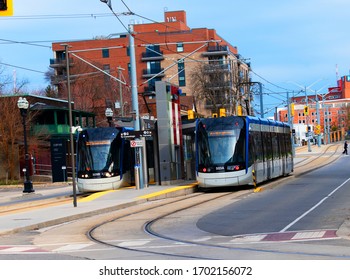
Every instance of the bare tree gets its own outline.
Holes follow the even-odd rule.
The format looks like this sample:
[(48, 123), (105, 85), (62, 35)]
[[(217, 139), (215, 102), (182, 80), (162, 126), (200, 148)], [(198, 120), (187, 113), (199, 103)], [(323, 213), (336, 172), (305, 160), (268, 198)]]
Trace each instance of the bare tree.
[(235, 114), (237, 105), (242, 105), (245, 109), (246, 105), (245, 102), (247, 98), (247, 89), (249, 86), (246, 81), (247, 79), (247, 75), (242, 74), (243, 72), (240, 68), (240, 63), (236, 61), (228, 61), (228, 63), (224, 64), (220, 61), (216, 60), (210, 60), (206, 63), (198, 64), (190, 74), (192, 93), (196, 102), (203, 101), (205, 109), (209, 109), (213, 113), (218, 113), (219, 108), (225, 108), (229, 114)]
[(9, 84), (11, 84), (11, 80), (10, 76), (6, 73), (6, 68), (0, 64), (0, 94), (4, 94), (5, 91)]
[[(114, 108), (114, 104), (119, 98), (120, 94), (119, 92), (120, 88), (118, 82), (87, 64), (78, 60), (74, 60), (74, 66), (71, 67), (70, 74), (72, 99), (74, 102), (75, 109), (96, 113), (97, 118), (97, 122), (105, 122), (105, 110), (107, 107)], [(68, 98), (67, 84), (66, 79), (63, 79), (59, 86), (59, 98)], [(123, 101), (131, 103), (131, 96), (126, 95), (125, 85), (122, 87)], [(109, 71), (111, 75), (117, 76), (117, 69), (111, 69)], [(103, 65), (96, 65), (98, 68), (103, 69)]]
[(3, 165), (5, 171), (8, 175), (8, 179), (16, 179), (18, 174), (16, 171), (16, 167), (18, 166), (18, 146), (17, 144), (20, 138), (23, 134), (22, 120), (19, 111), (17, 107), (17, 99), (8, 97), (1, 97), (0, 116), (1, 121), (0, 124), (0, 146)]

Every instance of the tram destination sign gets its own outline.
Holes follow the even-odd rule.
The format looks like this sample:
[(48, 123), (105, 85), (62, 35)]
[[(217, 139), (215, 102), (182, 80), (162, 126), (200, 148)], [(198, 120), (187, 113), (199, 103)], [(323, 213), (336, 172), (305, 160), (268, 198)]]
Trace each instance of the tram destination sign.
[(150, 130), (144, 130), (140, 131), (130, 131), (122, 132), (121, 134), (121, 138), (127, 139), (131, 139), (143, 137), (151, 137), (153, 136), (153, 132)]

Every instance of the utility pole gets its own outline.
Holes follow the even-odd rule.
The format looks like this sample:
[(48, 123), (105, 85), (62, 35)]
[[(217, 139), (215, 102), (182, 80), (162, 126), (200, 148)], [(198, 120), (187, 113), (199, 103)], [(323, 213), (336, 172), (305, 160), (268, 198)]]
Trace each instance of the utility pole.
[(74, 148), (73, 127), (72, 112), (71, 97), (70, 76), (69, 54), (69, 46), (68, 44), (64, 44), (65, 48), (66, 59), (66, 63), (67, 83), (68, 96), (69, 116), (70, 136), (70, 146), (71, 156), (72, 174), (73, 194), (73, 207), (77, 207), (76, 186), (76, 180), (75, 165)]
[[(291, 104), (288, 90), (287, 93), (287, 105), (288, 123), (293, 132), (293, 124), (294, 112), (292, 112), (291, 108)], [(295, 142), (294, 144), (295, 133), (291, 133), (292, 152), (292, 156), (295, 157)]]
[[(264, 111), (263, 98), (262, 87), (262, 83), (260, 82), (241, 82), (243, 83), (239, 83), (239, 85), (246, 85), (248, 84), (249, 86), (254, 84), (258, 84), (259, 85), (259, 89), (260, 105), (260, 112), (261, 118), (264, 118)], [(250, 103), (249, 106), (250, 108)]]
[[(309, 113), (308, 102), (307, 90), (311, 88), (312, 86), (320, 81), (321, 81), (321, 79), (312, 83), (311, 85), (307, 86), (303, 86), (291, 81), (288, 82), (294, 84), (302, 89), (305, 93), (305, 105), (307, 109), (307, 110)], [(309, 129), (309, 117), (308, 115), (304, 117), (306, 117), (307, 133), (307, 138), (308, 152), (312, 152), (310, 142), (309, 133), (310, 133), (308, 129)]]
[[(131, 84), (132, 100), (132, 106), (133, 114), (135, 114), (134, 125), (134, 131), (140, 131), (140, 117), (139, 113), (138, 94), (137, 85), (136, 66), (135, 49), (133, 24), (129, 24), (129, 43), (130, 65)], [(135, 171), (135, 181), (140, 184), (137, 187), (143, 188), (144, 184), (143, 167), (143, 154), (145, 147), (139, 148), (141, 147), (136, 147)]]
[(305, 102), (308, 114), (304, 117), (306, 117), (307, 133), (307, 138), (308, 152), (312, 152), (311, 148), (310, 139), (310, 134), (311, 130), (309, 130), (309, 115), (308, 102), (307, 89), (305, 85), (305, 100), (306, 100)]
[[(320, 109), (318, 96), (317, 91), (315, 91), (316, 99), (316, 107), (317, 121), (317, 125), (320, 126)], [(318, 131), (317, 140), (317, 144), (319, 148), (321, 145), (321, 138), (320, 131)], [(316, 128), (319, 130), (321, 129)]]
[[(119, 100), (121, 108), (121, 115), (123, 118), (124, 114), (123, 97), (122, 87), (122, 84), (123, 83), (119, 82), (119, 94), (120, 100)], [(118, 68), (118, 73), (120, 82), (121, 80), (122, 76), (122, 72), (123, 68), (119, 67)]]

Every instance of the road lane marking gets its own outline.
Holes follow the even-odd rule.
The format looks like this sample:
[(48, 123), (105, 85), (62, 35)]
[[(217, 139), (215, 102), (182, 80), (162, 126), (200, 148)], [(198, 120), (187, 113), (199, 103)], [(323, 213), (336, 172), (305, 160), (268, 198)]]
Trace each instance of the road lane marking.
[(58, 252), (62, 252), (75, 251), (80, 250), (93, 245), (93, 243), (89, 243), (85, 244), (71, 244), (57, 248), (51, 251)]
[(308, 239), (321, 238), (325, 235), (326, 231), (318, 231), (316, 232), (299, 232), (293, 236), (292, 240), (297, 239)]
[(132, 241), (126, 241), (118, 244), (118, 246), (125, 247), (134, 247), (143, 246), (151, 241), (143, 240), (134, 240)]
[(336, 234), (336, 230), (316, 230), (314, 231), (310, 231), (288, 232), (278, 232), (262, 234), (255, 234), (245, 235), (233, 236), (229, 243), (225, 242), (224, 244), (240, 243), (242, 244), (246, 243), (273, 242), (281, 242), (312, 241), (326, 239), (341, 239)]
[(342, 184), (337, 187), (330, 193), (327, 196), (320, 200), (317, 204), (312, 207), (307, 211), (300, 216), (280, 231), (281, 233), (285, 232), (291, 227), (307, 215), (314, 210), (330, 197), (337, 191), (341, 188), (347, 183), (350, 181), (350, 178), (349, 178), (342, 183)]

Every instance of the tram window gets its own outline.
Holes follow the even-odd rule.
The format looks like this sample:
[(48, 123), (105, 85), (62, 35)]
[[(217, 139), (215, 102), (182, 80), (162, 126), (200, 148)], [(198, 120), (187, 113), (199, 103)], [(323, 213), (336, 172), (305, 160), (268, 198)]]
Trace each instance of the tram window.
[(255, 159), (259, 161), (262, 161), (263, 159), (263, 148), (261, 132), (256, 131), (252, 131), (251, 133), (250, 131), (252, 146), (254, 146), (255, 155)]
[(280, 144), (280, 156), (285, 157), (286, 151), (286, 146), (284, 134), (280, 133), (278, 135), (278, 141)]
[(255, 144), (254, 137), (252, 133), (250, 133), (249, 136), (249, 155), (248, 153), (249, 161), (249, 165), (250, 167), (253, 163), (253, 162), (257, 160), (257, 155), (256, 148), (257, 148)]
[(263, 139), (264, 155), (265, 160), (269, 160), (272, 159), (272, 151), (271, 136), (269, 132), (263, 132), (262, 135), (263, 135)]
[(275, 159), (280, 158), (279, 147), (279, 143), (278, 139), (277, 134), (276, 132), (272, 132), (271, 135), (272, 142), (272, 146), (273, 158)]

